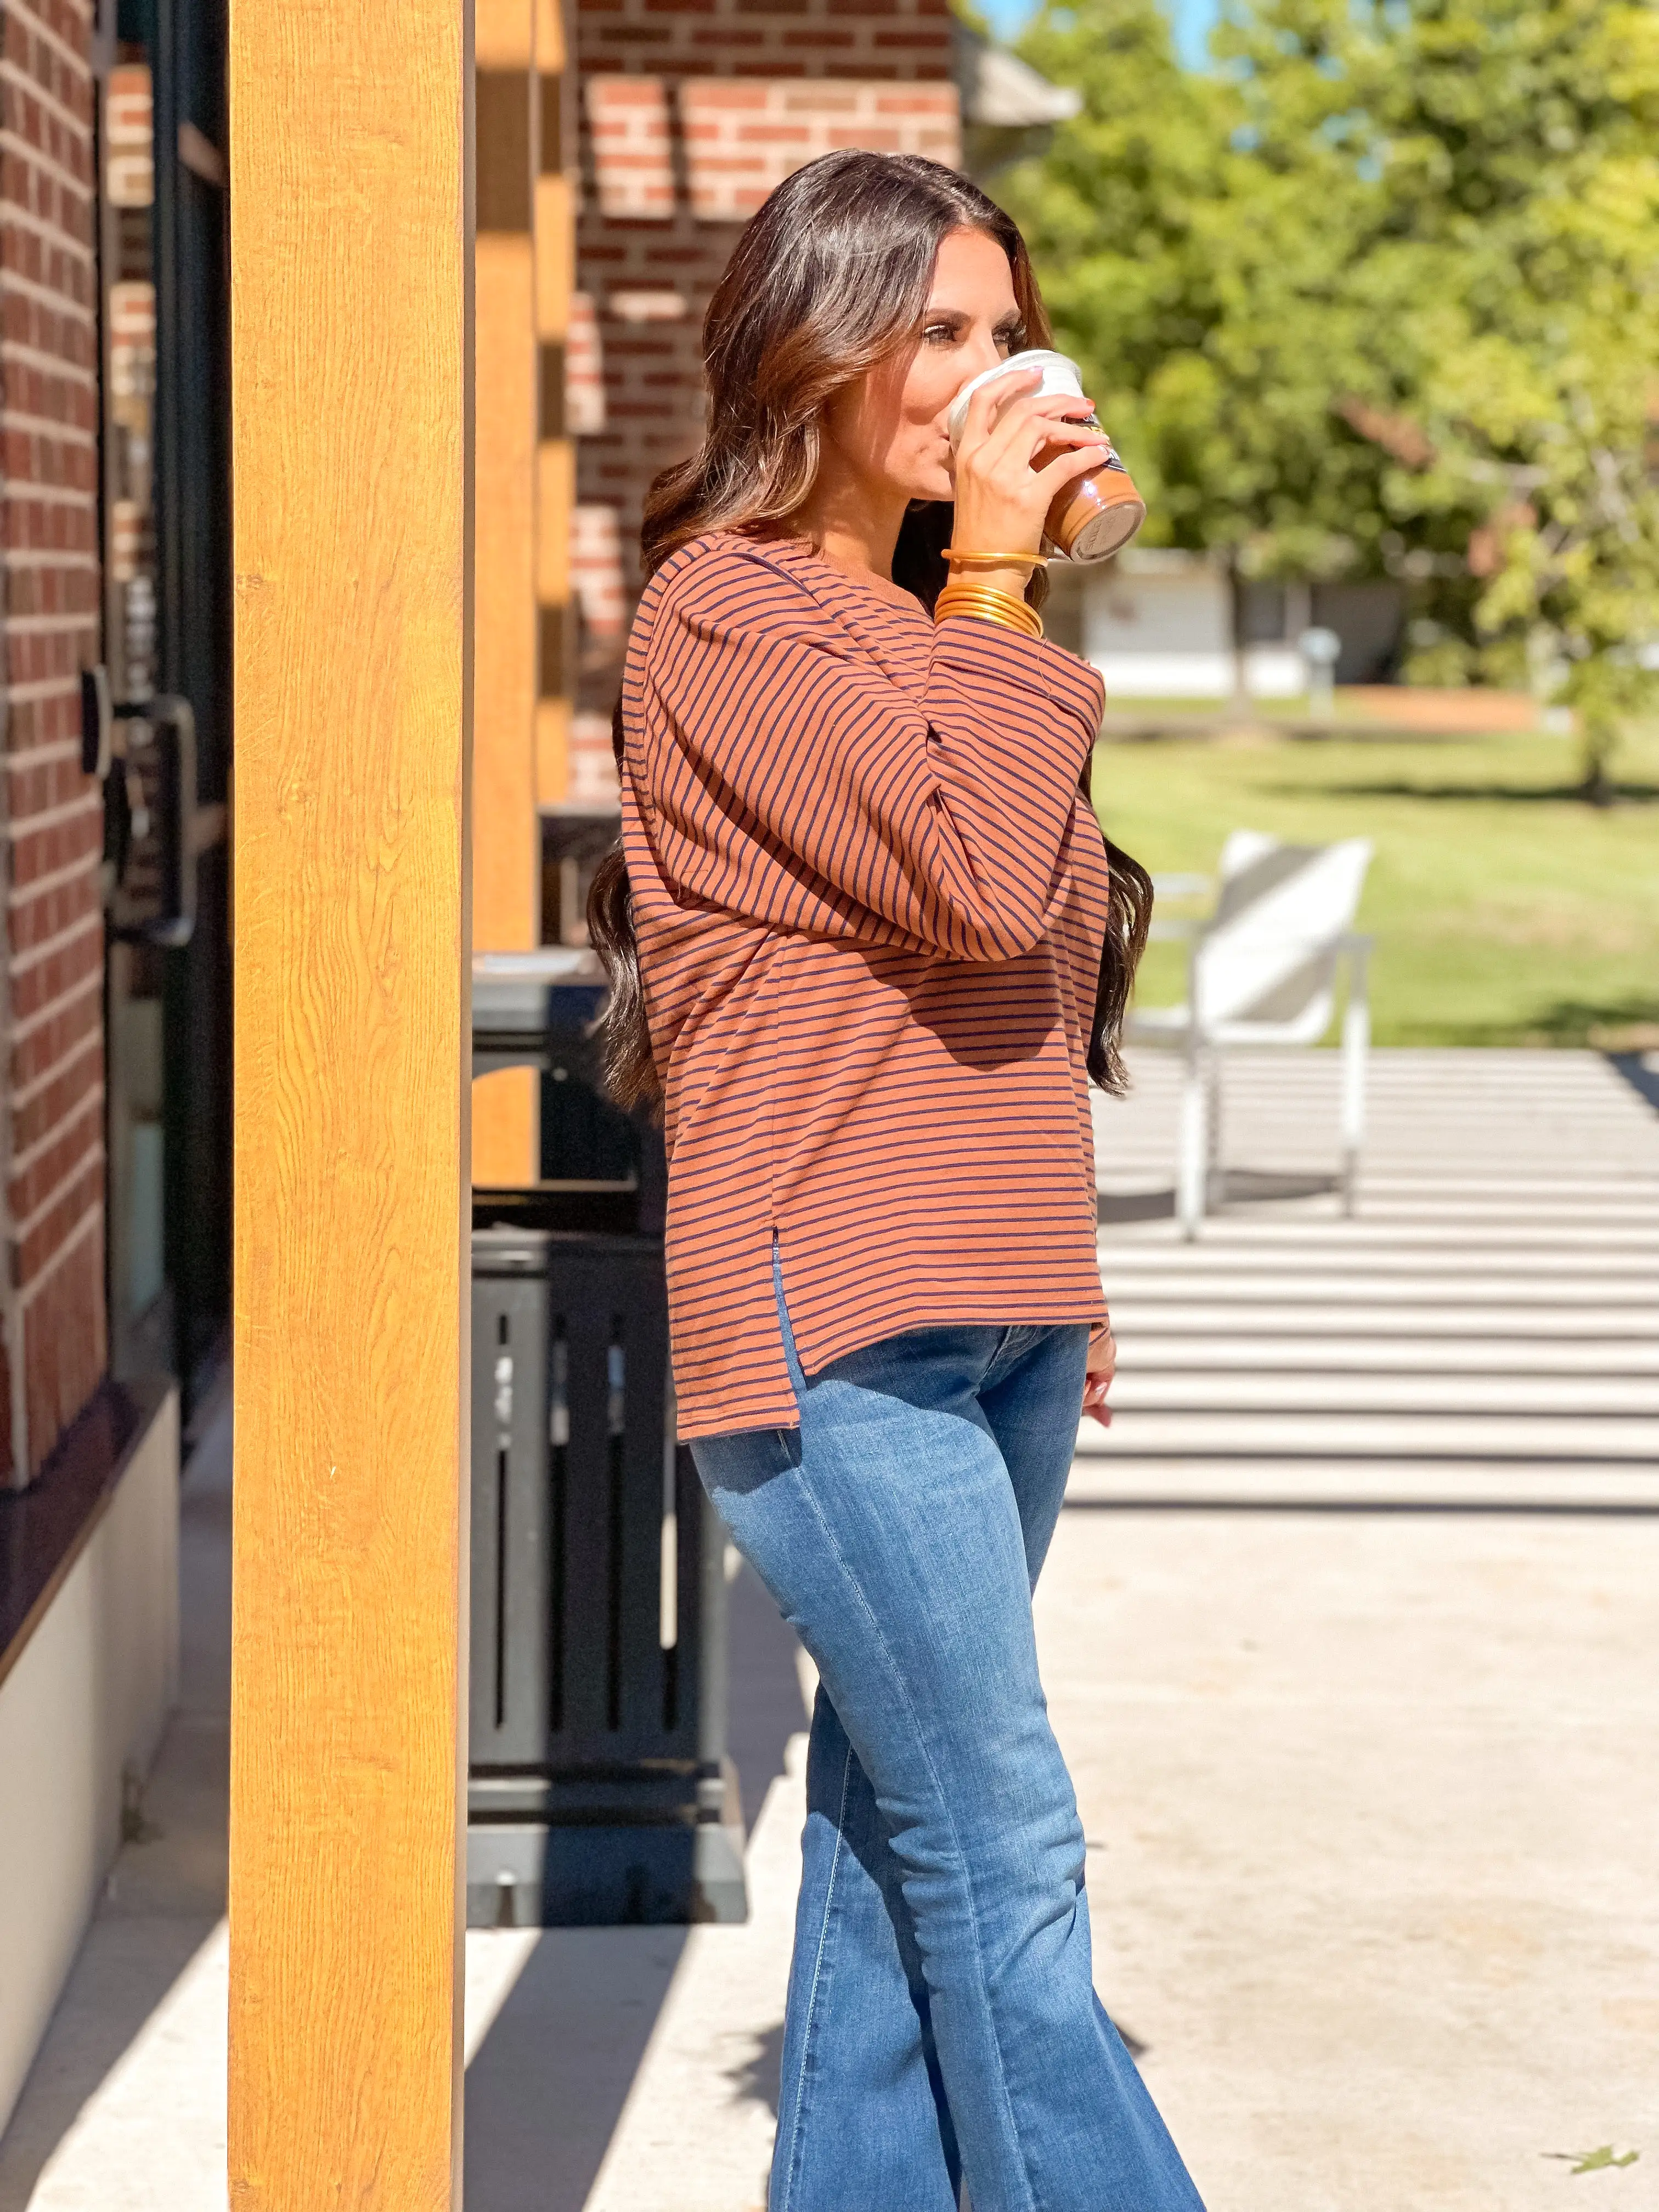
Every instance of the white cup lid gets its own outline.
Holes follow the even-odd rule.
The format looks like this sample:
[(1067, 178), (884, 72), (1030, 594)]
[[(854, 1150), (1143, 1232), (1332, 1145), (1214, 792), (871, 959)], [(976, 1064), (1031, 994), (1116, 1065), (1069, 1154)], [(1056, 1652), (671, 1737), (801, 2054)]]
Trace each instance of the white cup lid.
[(964, 384), (952, 402), (946, 420), (947, 432), (953, 449), (960, 440), (971, 397), (984, 385), (1011, 374), (1041, 368), (1043, 376), (1036, 396), (1054, 393), (1083, 396), (1082, 375), (1076, 362), (1054, 350), (1033, 348), (1011, 356)]

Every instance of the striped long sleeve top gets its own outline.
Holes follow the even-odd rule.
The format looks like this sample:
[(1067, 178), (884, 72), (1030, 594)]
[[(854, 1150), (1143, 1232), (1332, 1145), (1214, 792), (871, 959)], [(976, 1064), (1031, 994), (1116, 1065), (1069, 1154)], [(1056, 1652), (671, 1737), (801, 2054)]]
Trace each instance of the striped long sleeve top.
[(807, 1374), (863, 1345), (924, 1325), (1083, 1322), (1104, 1318), (1085, 1059), (1108, 906), (1104, 841), (1079, 786), (1103, 706), (1098, 677), (1066, 650), (969, 618), (933, 622), (839, 572), (802, 542), (715, 532), (672, 555), (647, 587), (631, 635), (623, 684), (623, 835), (653, 1055), (665, 1086), (669, 1178), (666, 1254), (675, 1378), (684, 1437), (797, 1423), (771, 1275), (776, 1237), (792, 1329)]

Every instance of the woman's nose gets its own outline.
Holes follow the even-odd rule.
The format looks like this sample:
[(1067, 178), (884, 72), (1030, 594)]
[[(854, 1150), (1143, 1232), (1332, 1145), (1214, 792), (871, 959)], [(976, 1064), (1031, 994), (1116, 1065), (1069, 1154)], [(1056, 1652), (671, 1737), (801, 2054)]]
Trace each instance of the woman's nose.
[(965, 382), (1000, 363), (1005, 356), (995, 338), (989, 331), (980, 331), (971, 337), (963, 347), (961, 357), (962, 381)]

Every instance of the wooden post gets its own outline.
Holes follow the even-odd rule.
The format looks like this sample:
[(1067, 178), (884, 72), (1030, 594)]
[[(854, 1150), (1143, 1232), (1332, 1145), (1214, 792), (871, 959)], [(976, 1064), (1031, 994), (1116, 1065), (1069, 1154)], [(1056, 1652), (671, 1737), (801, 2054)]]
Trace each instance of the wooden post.
[[(477, 562), (474, 793), (474, 943), (479, 951), (527, 951), (540, 944), (540, 836), (535, 786), (536, 653), (535, 532), (537, 385), (535, 262), (532, 222), (538, 105), (534, 96), (535, 17), (534, 0), (477, 0), (477, 234), (476, 238)], [(482, 1079), (473, 1094), (472, 1182), (480, 1185), (522, 1186), (538, 1177), (539, 1074), (518, 1067)]]
[(568, 419), (567, 343), (570, 335), (575, 273), (574, 91), (560, 0), (537, 0), (537, 56), (540, 109), (538, 167), (535, 192), (537, 331), (540, 349), (536, 580), (539, 630), (536, 754), (538, 799), (544, 806), (561, 804), (568, 795), (568, 751), (576, 677), (575, 627), (571, 600), (570, 544), (575, 495), (574, 423)]
[(459, 2203), (459, 1861), (467, 1346), (464, 1224), (469, 962), (465, 876), (470, 607), (467, 0), (232, 0), (230, 64), (235, 520), (235, 1453), (231, 1815), (229, 2191), (234, 2212), (432, 2212)]

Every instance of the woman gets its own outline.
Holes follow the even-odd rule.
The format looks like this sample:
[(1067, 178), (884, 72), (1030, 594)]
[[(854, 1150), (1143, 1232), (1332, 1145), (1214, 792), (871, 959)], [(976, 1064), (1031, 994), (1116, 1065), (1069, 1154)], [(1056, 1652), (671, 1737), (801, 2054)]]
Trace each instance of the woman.
[(921, 160), (843, 152), (792, 176), (748, 225), (708, 312), (708, 422), (701, 451), (653, 486), (642, 536), (648, 583), (633, 629), (617, 725), (624, 838), (595, 884), (589, 922), (613, 981), (605, 1041), (619, 1097), (663, 1097), (671, 1165), (667, 1258), (680, 1427), (720, 1515), (817, 1663), (802, 1883), (785, 2033), (771, 2212), (952, 2212), (964, 2178), (975, 2212), (1188, 2212), (1200, 2200), (1091, 1984), (1083, 1833), (1037, 1677), (1030, 1593), (1056, 1522), (1085, 1394), (1102, 1411), (1113, 1358), (1098, 1272), (1087, 1082), (1120, 1083), (1115, 1036), (1149, 913), (1146, 878), (1103, 844), (1086, 793), (1103, 695), (1092, 670), (1042, 640), (1032, 606), (1045, 512), (1063, 486), (1099, 463), (1100, 433), (1018, 374), (975, 393), (954, 460), (943, 421), (963, 384), (1048, 333), (1022, 241), (1007, 217), (956, 174)]

